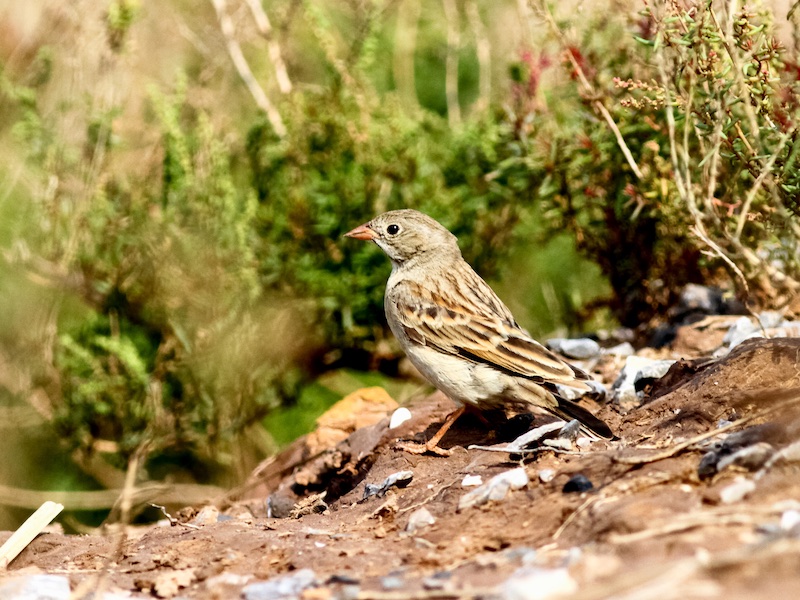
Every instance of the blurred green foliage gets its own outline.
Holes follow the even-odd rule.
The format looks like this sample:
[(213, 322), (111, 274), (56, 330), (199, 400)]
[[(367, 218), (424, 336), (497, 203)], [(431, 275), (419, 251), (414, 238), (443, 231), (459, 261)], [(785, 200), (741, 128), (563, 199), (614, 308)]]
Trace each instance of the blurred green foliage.
[[(0, 136), (5, 142), (0, 213), (1, 308), (15, 320), (0, 325), (1, 353), (13, 373), (0, 382), (16, 398), (46, 398), (36, 410), (78, 457), (102, 456), (118, 469), (141, 447), (150, 451), (152, 473), (163, 473), (171, 461), (196, 464), (195, 478), (210, 477), (208, 465), (243, 473), (271, 446), (252, 431), (263, 420), (281, 443), (291, 439), (342, 392), (308, 381), (333, 365), (377, 364), (376, 356), (396, 355), (383, 322), (382, 295), (390, 264), (375, 246), (342, 240), (343, 233), (384, 210), (414, 206), (438, 219), (458, 236), (465, 256), (481, 274), (495, 281), (521, 320), (537, 334), (619, 322), (636, 328), (658, 315), (685, 283), (721, 279), (724, 268), (739, 286), (747, 280), (755, 296), (779, 303), (798, 281), (797, 172), (797, 53), (778, 46), (768, 13), (743, 11), (729, 17), (717, 3), (649, 3), (643, 13), (597, 10), (570, 22), (559, 15), (552, 22), (572, 37), (534, 31), (519, 2), (466, 2), (456, 26), (463, 34), (458, 46), (450, 47), (442, 8), (421, 3), (276, 3), (267, 7), (275, 30), (265, 43), (239, 6), (233, 34), (222, 34), (211, 6), (189, 8), (178, 2), (152, 6), (118, 0), (89, 20), (58, 9), (43, 14), (38, 36), (0, 63)], [(446, 56), (456, 57), (460, 124), (450, 122), (445, 86)], [(287, 132), (255, 107), (239, 75), (252, 86), (262, 84)], [(277, 92), (271, 41), (283, 48), (294, 91)], [(226, 54), (238, 43), (254, 75), (238, 74)], [(402, 19), (417, 37), (400, 40), (396, 28)], [(620, 131), (619, 139), (597, 108), (600, 102)], [(480, 60), (479, 45), (491, 47), (491, 65)], [(274, 407), (295, 403), (299, 408), (268, 416)], [(624, 157), (622, 146), (628, 147), (638, 169)]]

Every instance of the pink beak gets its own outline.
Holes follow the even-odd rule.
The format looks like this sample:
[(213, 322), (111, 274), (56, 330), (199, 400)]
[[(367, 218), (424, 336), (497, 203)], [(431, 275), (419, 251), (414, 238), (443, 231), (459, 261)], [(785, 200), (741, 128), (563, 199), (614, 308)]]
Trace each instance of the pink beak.
[(368, 241), (373, 240), (378, 236), (373, 230), (369, 228), (367, 224), (365, 224), (355, 228), (343, 235), (351, 238)]

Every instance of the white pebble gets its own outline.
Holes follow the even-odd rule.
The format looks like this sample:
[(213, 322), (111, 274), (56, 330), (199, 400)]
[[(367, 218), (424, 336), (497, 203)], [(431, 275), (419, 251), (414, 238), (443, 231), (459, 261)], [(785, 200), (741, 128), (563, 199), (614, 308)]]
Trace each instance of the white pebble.
[(538, 472), (538, 476), (539, 480), (543, 483), (547, 483), (551, 481), (555, 478), (556, 472), (554, 469), (543, 469)]
[(390, 418), (389, 429), (394, 429), (398, 427), (404, 423), (412, 418), (411, 411), (405, 407), (401, 407), (396, 409)]
[(780, 527), (785, 531), (790, 531), (794, 529), (800, 522), (800, 511), (796, 510), (787, 510), (782, 514), (781, 518)]
[(461, 483), (461, 487), (472, 487), (482, 485), (483, 481), (481, 475), (466, 475), (463, 479)]
[(413, 533), (419, 530), (435, 523), (436, 519), (426, 508), (422, 507), (413, 512), (409, 517), (409, 520), (406, 527), (406, 532)]
[(741, 501), (757, 487), (753, 481), (740, 477), (720, 491), (720, 498), (723, 504), (730, 504)]
[(531, 567), (522, 567), (513, 574), (500, 588), (500, 599), (505, 600), (542, 600), (574, 594), (578, 589), (577, 583), (571, 576), (566, 568), (546, 569)]

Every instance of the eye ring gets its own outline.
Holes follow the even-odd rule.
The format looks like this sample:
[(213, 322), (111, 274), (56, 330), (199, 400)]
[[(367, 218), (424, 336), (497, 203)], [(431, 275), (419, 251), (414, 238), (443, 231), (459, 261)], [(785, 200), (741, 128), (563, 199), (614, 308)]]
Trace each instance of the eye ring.
[(391, 224), (387, 226), (386, 230), (388, 234), (393, 236), (399, 233), (400, 231), (400, 226), (396, 224)]

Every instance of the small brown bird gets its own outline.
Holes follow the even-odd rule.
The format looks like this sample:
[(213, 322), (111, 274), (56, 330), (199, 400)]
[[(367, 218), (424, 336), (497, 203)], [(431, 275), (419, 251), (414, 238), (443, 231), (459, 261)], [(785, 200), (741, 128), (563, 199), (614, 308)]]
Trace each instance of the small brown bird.
[(577, 419), (586, 430), (602, 438), (612, 438), (613, 434), (607, 425), (581, 406), (558, 396), (556, 384), (582, 391), (592, 390), (585, 382), (590, 379), (585, 372), (569, 364), (537, 342), (519, 326), (509, 310), (490, 287), (463, 258), (455, 236), (435, 220), (415, 210), (406, 209), (387, 212), (345, 234), (349, 237), (374, 242), (389, 256), (393, 268), (385, 290), (385, 311), (389, 326), (413, 365), (438, 389), (460, 406), (449, 416), (436, 435), (425, 444), (404, 444), (405, 449), (419, 454), (427, 451), (445, 455), (450, 453), (438, 447), (439, 441), (468, 405), (481, 409), (512, 408), (516, 410), (538, 408), (566, 420)]

